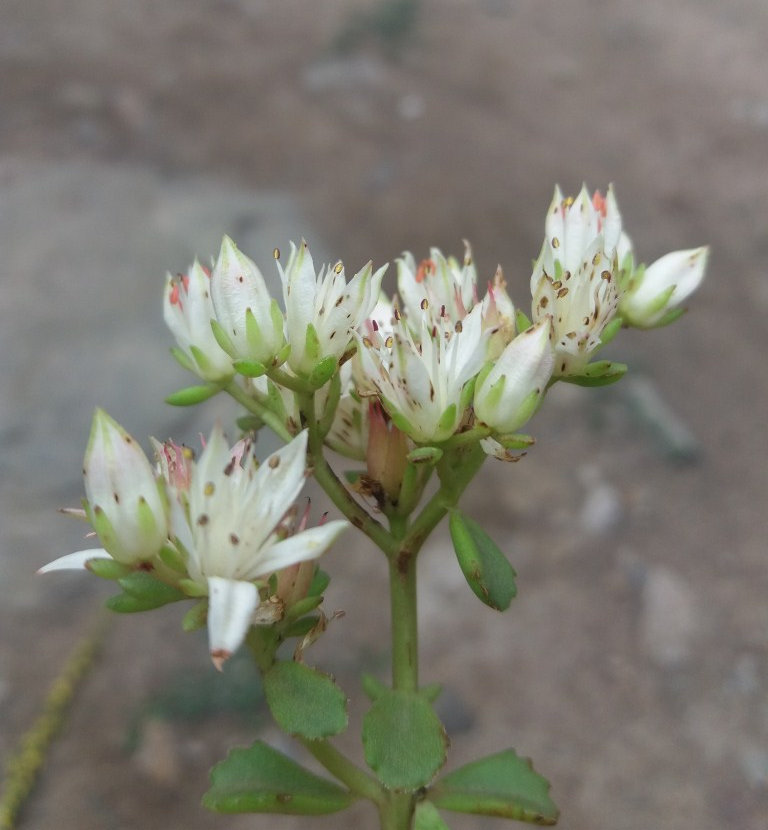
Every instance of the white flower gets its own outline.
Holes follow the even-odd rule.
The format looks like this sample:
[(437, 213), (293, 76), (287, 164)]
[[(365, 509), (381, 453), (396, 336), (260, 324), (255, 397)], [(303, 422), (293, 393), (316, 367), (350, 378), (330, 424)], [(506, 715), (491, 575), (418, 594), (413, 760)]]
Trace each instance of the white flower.
[(188, 554), (187, 566), (191, 579), (209, 593), (208, 631), (211, 655), (218, 668), (243, 642), (259, 602), (258, 588), (254, 581), (295, 563), (316, 558), (325, 551), (348, 525), (347, 521), (334, 521), (287, 536), (281, 532), (281, 521), (300, 492), (305, 479), (307, 432), (303, 431), (285, 447), (273, 454), (259, 466), (254, 459), (252, 444), (241, 441), (230, 449), (220, 429), (215, 427), (193, 471), (188, 490), (179, 492), (172, 506), (172, 530), (174, 538)]
[(283, 317), (276, 300), (269, 295), (263, 276), (254, 262), (240, 252), (229, 237), (225, 237), (211, 279), (211, 292), (216, 321), (219, 326), (219, 342), (233, 358), (257, 362), (269, 367), (285, 344)]
[(211, 320), (214, 316), (210, 287), (210, 275), (196, 260), (187, 274), (167, 275), (166, 288), (164, 296), (164, 319), (174, 336), (181, 350), (180, 360), (185, 366), (205, 380), (212, 381), (225, 380), (233, 375), (232, 358), (218, 345), (211, 328)]
[(601, 343), (601, 334), (615, 315), (618, 304), (618, 265), (616, 249), (622, 238), (620, 217), (611, 188), (606, 199), (596, 198), (592, 201), (584, 187), (576, 200), (564, 199), (557, 187), (546, 223), (547, 236), (533, 270), (531, 281), (533, 321), (538, 322), (551, 318), (556, 358), (554, 376), (580, 375)]
[(422, 322), (419, 341), (415, 341), (409, 329), (401, 320), (393, 334), (378, 348), (369, 338), (361, 338), (362, 346), (361, 356), (363, 368), (379, 395), (383, 405), (397, 427), (419, 444), (443, 441), (452, 435), (461, 423), (469, 403), (466, 386), (481, 369), (484, 362), (489, 332), (482, 332), (482, 308), (479, 304), (462, 320), (453, 325), (445, 318), (435, 325), (426, 317)]
[[(455, 257), (450, 256), (446, 258), (438, 248), (430, 248), (430, 256), (417, 265), (411, 252), (406, 252), (397, 260), (398, 272), (398, 290), (403, 302), (403, 310), (414, 337), (419, 338), (422, 322), (425, 316), (434, 327), (446, 318), (454, 324), (464, 319), (479, 302), (477, 283), (477, 274), (469, 243), (465, 240), (465, 255), (461, 265)], [(514, 336), (514, 306), (506, 291), (506, 284), (499, 266), (482, 302), (482, 330), (492, 329), (491, 343), (493, 353), (490, 357), (495, 357)]]
[(474, 404), (475, 415), (479, 421), (491, 427), (497, 433), (512, 434), (527, 422), (538, 406), (551, 376), (554, 364), (554, 353), (549, 340), (550, 326), (549, 321), (543, 321), (517, 336), (504, 350), (485, 376), (480, 377), (475, 391)]
[(97, 409), (94, 416), (84, 462), (84, 481), (86, 496), (85, 514), (104, 547), (70, 554), (56, 560), (43, 567), (40, 572), (84, 567), (90, 559), (110, 557), (122, 563), (130, 565), (151, 561), (165, 544), (168, 537), (168, 510), (165, 497), (148, 460), (135, 440), (103, 410)]
[(323, 267), (317, 274), (306, 241), (297, 248), (292, 243), (290, 258), (285, 269), (277, 262), (283, 284), (288, 338), (292, 348), (287, 363), (299, 375), (308, 376), (322, 359), (331, 356), (338, 360), (348, 349), (353, 339), (353, 333), (369, 315), (377, 300), (386, 265), (373, 273), (371, 263), (367, 264), (347, 283), (342, 262), (338, 262), (332, 267)]
[(695, 249), (675, 251), (664, 255), (649, 266), (636, 269), (629, 278), (619, 305), (619, 312), (628, 324), (642, 328), (649, 328), (669, 322), (681, 313), (679, 307), (703, 280), (708, 254), (708, 248), (702, 247)]

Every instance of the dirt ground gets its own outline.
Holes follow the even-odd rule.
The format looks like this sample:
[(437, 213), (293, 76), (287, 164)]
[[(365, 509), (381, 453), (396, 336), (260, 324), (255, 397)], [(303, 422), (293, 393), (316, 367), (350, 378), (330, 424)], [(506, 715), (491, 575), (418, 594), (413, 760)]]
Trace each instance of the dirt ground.
[[(537, 255), (554, 182), (568, 191), (614, 182), (627, 229), (646, 262), (670, 250), (711, 244), (709, 276), (682, 322), (658, 332), (624, 334), (609, 354), (630, 364), (632, 374), (614, 389), (557, 388), (530, 428), (539, 442), (519, 465), (488, 463), (464, 501), (467, 513), (485, 521), (519, 572), (519, 597), (503, 617), (481, 607), (463, 583), (443, 534), (424, 553), (421, 594), (424, 680), (446, 683), (441, 712), (452, 736), (451, 765), (512, 744), (551, 780), (565, 830), (764, 830), (768, 825), (768, 560), (765, 529), (768, 314), (768, 10), (763, 0), (574, 0), (427, 0), (383, 18), (381, 3), (359, 0), (120, 0), (5, 0), (0, 11), (0, 153), (2, 157), (149, 166), (170, 182), (201, 174), (254, 189), (286, 190), (296, 197), (323, 245), (353, 268), (436, 245), (459, 255), (468, 238), (483, 276), (502, 263), (515, 301), (526, 304), (530, 260)], [(178, 608), (115, 621), (19, 826), (33, 830), (298, 828), (295, 818), (215, 816), (198, 807), (210, 763), (259, 734), (286, 749), (262, 708), (253, 716), (246, 666), (233, 664), (228, 685), (210, 680), (202, 639), (180, 634)], [(17, 646), (3, 665), (10, 686), (0, 697), (4, 753), (32, 720), (48, 684), (109, 591), (62, 575), (54, 602), (4, 619), (0, 638)], [(362, 542), (328, 554), (329, 607), (346, 609), (310, 658), (334, 673), (361, 712), (357, 667), (386, 672), (386, 607), (378, 613), (384, 568)], [(373, 827), (374, 815), (363, 809), (317, 821), (318, 828)], [(501, 827), (499, 820), (445, 817), (455, 828)], [(24, 552), (34, 568), (57, 553)], [(247, 252), (267, 269), (272, 250)]]

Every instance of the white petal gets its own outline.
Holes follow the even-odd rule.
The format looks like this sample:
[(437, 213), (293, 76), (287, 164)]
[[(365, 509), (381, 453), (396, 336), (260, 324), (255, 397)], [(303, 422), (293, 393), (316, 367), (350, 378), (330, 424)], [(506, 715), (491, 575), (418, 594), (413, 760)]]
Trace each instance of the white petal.
[(241, 645), (247, 633), (253, 614), (259, 603), (258, 589), (253, 583), (216, 577), (208, 577), (209, 597), (208, 626), (210, 653), (216, 669), (221, 670), (224, 661), (230, 657)]
[(349, 526), (349, 522), (342, 520), (335, 520), (288, 537), (265, 550), (258, 563), (259, 571), (259, 576), (264, 576), (273, 572), (294, 564), (316, 558), (325, 552), (342, 532)]
[(79, 570), (86, 569), (86, 562), (96, 559), (113, 559), (102, 547), (97, 549), (90, 549), (72, 553), (60, 557), (40, 568), (37, 573), (42, 574), (62, 570)]

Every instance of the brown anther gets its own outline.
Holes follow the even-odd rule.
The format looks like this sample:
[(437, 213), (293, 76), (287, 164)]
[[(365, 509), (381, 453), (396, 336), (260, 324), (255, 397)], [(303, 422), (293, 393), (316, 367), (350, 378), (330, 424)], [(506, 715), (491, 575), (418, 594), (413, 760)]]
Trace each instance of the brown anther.
[(281, 255), (280, 249), (276, 246), (273, 250), (273, 257), (275, 260), (279, 260)]
[(268, 462), (268, 466), (272, 469), (276, 469), (280, 463), (280, 458), (278, 455), (274, 455), (269, 458)]
[(567, 287), (563, 287), (558, 290), (557, 295), (558, 299), (560, 299), (564, 297), (568, 294), (569, 290)]
[(429, 301), (425, 298), (421, 301), (420, 306), (421, 310), (427, 310), (429, 306)]

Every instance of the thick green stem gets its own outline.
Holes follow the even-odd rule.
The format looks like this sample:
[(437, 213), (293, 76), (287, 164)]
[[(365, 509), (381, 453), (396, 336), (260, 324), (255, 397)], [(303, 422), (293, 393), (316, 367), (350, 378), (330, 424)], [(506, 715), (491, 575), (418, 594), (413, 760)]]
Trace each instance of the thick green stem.
[(418, 634), (417, 601), (416, 555), (406, 552), (402, 552), (397, 555), (389, 558), (390, 596), (392, 645), (392, 687), (397, 690), (418, 691)]

